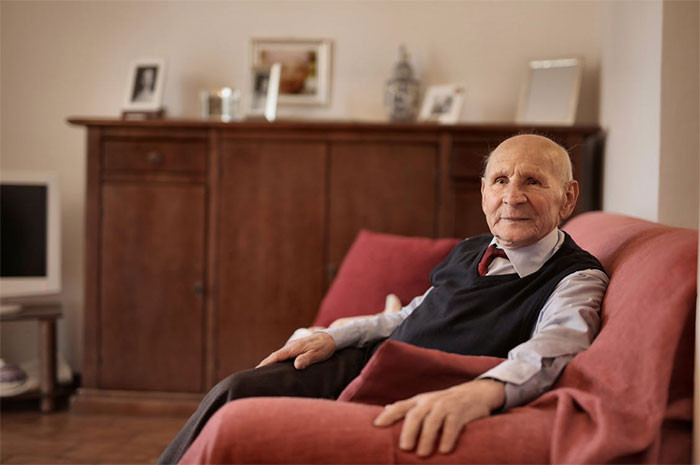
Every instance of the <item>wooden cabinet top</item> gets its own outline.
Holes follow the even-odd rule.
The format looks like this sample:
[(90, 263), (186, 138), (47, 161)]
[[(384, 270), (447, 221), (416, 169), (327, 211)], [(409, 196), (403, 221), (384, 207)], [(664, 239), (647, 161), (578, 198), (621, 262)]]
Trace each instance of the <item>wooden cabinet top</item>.
[(249, 120), (225, 122), (215, 120), (174, 118), (143, 120), (125, 120), (116, 118), (70, 117), (67, 122), (74, 125), (93, 127), (118, 128), (144, 128), (163, 129), (167, 128), (178, 129), (224, 129), (235, 130), (328, 131), (359, 131), (363, 132), (384, 131), (413, 133), (417, 132), (428, 133), (493, 133), (531, 131), (554, 134), (575, 134), (585, 136), (600, 132), (600, 126), (590, 124), (569, 126), (539, 125), (521, 125), (505, 123), (467, 124), (446, 125), (435, 123), (407, 123), (337, 120), (279, 120), (272, 123), (260, 120)]

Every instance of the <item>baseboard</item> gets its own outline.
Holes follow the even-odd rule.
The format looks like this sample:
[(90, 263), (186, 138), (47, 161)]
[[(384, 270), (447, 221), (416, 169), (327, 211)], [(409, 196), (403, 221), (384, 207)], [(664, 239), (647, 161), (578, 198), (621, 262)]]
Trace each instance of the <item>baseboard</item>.
[(178, 393), (139, 391), (124, 391), (81, 388), (71, 399), (71, 411), (76, 413), (95, 414), (113, 414), (143, 416), (157, 415), (178, 416), (191, 415), (196, 409), (204, 394), (186, 393)]

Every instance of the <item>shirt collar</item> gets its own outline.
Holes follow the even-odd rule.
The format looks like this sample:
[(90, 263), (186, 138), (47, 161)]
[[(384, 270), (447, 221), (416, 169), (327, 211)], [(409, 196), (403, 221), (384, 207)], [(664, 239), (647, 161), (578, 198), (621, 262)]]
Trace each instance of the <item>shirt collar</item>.
[[(517, 274), (522, 278), (531, 274), (539, 270), (546, 262), (561, 246), (564, 240), (564, 233), (556, 228), (536, 243), (528, 246), (515, 249), (503, 249)], [(499, 249), (495, 236), (489, 244), (496, 244)]]

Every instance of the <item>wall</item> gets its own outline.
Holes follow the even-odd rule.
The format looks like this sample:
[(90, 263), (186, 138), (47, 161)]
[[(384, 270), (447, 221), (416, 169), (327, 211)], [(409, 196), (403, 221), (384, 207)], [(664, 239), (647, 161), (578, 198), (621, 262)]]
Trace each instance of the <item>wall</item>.
[(700, 42), (698, 6), (697, 1), (652, 0), (647, 2), (629, 1), (603, 2), (601, 10), (601, 124), (607, 132), (603, 187), (604, 209), (677, 226), (698, 228), (699, 114), (700, 110), (698, 93)]
[[(82, 129), (69, 127), (64, 120), (69, 115), (118, 116), (130, 61), (141, 56), (163, 56), (169, 65), (163, 98), (171, 116), (198, 116), (198, 90), (228, 85), (249, 88), (250, 37), (330, 37), (334, 43), (332, 105), (323, 109), (280, 109), (280, 116), (355, 119), (385, 119), (381, 91), (396, 59), (399, 45), (405, 42), (420, 79), (426, 84), (464, 81), (468, 87), (466, 121), (512, 121), (528, 60), (581, 55), (585, 63), (578, 121), (595, 122), (598, 114), (599, 36), (598, 3), (585, 1), (518, 1), (370, 1), (142, 2), (44, 2), (0, 1), (1, 90), (0, 164), (2, 169), (57, 170), (62, 184), (63, 256), (63, 303), (67, 314), (59, 330), (59, 347), (75, 369), (81, 365), (81, 341), (85, 159), (85, 135)], [(19, 360), (32, 356), (35, 340), (34, 327), (2, 328), (2, 355)]]
[(606, 2), (602, 4), (601, 19), (601, 124), (607, 132), (603, 185), (603, 210), (631, 215), (654, 221), (658, 220), (658, 211), (661, 85), (662, 2), (653, 0), (644, 2)]
[(659, 221), (668, 224), (694, 228), (698, 228), (698, 196), (700, 192), (697, 174), (700, 167), (700, 1), (665, 1), (663, 9), (663, 41), (661, 79), (661, 104), (659, 198)]

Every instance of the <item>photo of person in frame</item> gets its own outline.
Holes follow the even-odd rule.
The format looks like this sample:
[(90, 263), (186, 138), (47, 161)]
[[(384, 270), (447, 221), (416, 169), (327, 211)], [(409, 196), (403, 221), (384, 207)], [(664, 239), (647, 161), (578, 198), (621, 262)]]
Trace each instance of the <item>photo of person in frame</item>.
[(139, 66), (136, 70), (136, 77), (132, 94), (131, 102), (139, 102), (144, 103), (151, 102), (155, 96), (155, 87), (158, 70), (158, 66)]

